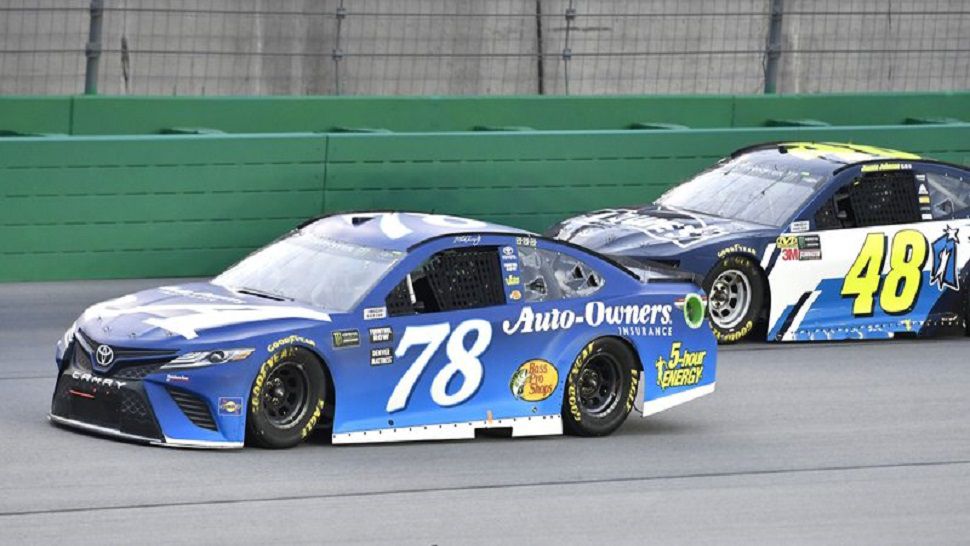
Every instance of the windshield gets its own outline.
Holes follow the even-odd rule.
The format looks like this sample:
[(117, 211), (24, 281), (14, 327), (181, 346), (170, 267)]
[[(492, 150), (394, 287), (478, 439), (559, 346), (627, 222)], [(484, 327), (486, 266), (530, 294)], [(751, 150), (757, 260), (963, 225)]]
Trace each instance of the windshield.
[(362, 246), (326, 238), (304, 229), (255, 252), (213, 280), (214, 284), (267, 297), (291, 300), (337, 312), (348, 312), (405, 253)]
[(792, 165), (773, 152), (766, 156), (755, 152), (711, 169), (670, 190), (657, 200), (655, 204), (721, 217), (780, 227), (812, 196), (816, 188), (828, 175), (824, 172), (814, 171), (802, 164)]

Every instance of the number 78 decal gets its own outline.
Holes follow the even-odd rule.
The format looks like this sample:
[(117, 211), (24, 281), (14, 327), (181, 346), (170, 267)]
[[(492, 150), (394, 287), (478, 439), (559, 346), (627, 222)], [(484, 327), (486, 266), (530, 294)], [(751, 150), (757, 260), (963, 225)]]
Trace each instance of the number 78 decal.
[[(855, 297), (852, 313), (857, 316), (869, 316), (873, 314), (877, 291), (881, 309), (888, 314), (901, 314), (909, 312), (915, 307), (922, 285), (922, 271), (928, 258), (930, 247), (924, 234), (918, 230), (908, 229), (897, 232), (893, 237), (889, 257), (889, 269), (884, 279), (881, 274), (885, 260), (887, 237), (884, 233), (868, 233), (858, 255), (845, 277), (841, 292), (842, 297)], [(956, 254), (958, 242), (958, 230), (947, 226), (943, 235), (932, 243), (933, 261), (930, 281), (941, 289), (945, 287), (959, 291)]]
[[(449, 361), (437, 374), (433, 379), (430, 391), (432, 400), (440, 406), (449, 407), (462, 403), (470, 397), (478, 390), (483, 378), (483, 365), (479, 358), (490, 345), (492, 334), (491, 322), (479, 319), (473, 319), (462, 322), (451, 332), (449, 323), (407, 327), (395, 352), (395, 357), (403, 357), (412, 346), (419, 345), (425, 346), (415, 360), (397, 383), (386, 405), (386, 411), (391, 413), (405, 408), (417, 382), (430, 361), (447, 338), (446, 353)], [(446, 387), (457, 373), (463, 374), (463, 382), (456, 392), (449, 394)], [(466, 349), (464, 342), (466, 336), (473, 331), (476, 335), (471, 347)]]

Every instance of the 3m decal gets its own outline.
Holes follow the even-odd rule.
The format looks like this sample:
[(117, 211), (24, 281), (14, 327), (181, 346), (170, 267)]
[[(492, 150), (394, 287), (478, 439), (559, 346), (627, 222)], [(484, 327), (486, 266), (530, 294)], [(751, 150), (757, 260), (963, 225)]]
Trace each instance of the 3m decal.
[(338, 348), (355, 347), (360, 345), (360, 335), (358, 330), (343, 330), (332, 332), (332, 343), (334, 348)]
[(820, 239), (818, 235), (807, 235), (803, 236), (780, 236), (776, 241), (776, 247), (780, 249), (781, 260), (790, 261), (818, 260), (822, 258)]
[(688, 350), (682, 350), (683, 342), (674, 342), (671, 347), (669, 358), (660, 357), (656, 360), (655, 365), (657, 372), (657, 384), (663, 390), (672, 387), (677, 387), (695, 385), (701, 380), (703, 373), (703, 366), (707, 351), (692, 352)]
[(518, 400), (530, 402), (535, 402), (547, 399), (554, 391), (558, 383), (558, 370), (550, 362), (540, 359), (533, 359), (522, 364), (513, 375), (509, 385), (514, 397)]
[(899, 314), (911, 311), (918, 298), (922, 277), (922, 270), (927, 260), (928, 246), (926, 239), (920, 231), (910, 229), (897, 232), (893, 238), (889, 262), (889, 270), (883, 279), (881, 273), (885, 259), (887, 243), (887, 236), (882, 233), (871, 233), (867, 235), (859, 254), (846, 275), (841, 292), (842, 297), (854, 297), (853, 316), (871, 316), (874, 310), (875, 298), (878, 291), (880, 308), (888, 314)]
[(378, 327), (374, 328), (370, 328), (368, 331), (370, 343), (374, 344), (381, 343), (389, 343), (393, 342), (393, 331), (391, 327)]
[[(479, 358), (490, 345), (492, 336), (491, 322), (480, 319), (472, 319), (460, 323), (452, 332), (449, 323), (407, 327), (393, 355), (398, 359), (403, 358), (412, 347), (424, 344), (424, 348), (400, 379), (391, 394), (386, 405), (386, 412), (391, 413), (405, 409), (417, 382), (432, 358), (447, 339), (445, 352), (449, 360), (433, 378), (430, 393), (433, 401), (441, 407), (455, 406), (467, 400), (477, 391), (482, 382), (483, 366)], [(447, 389), (457, 374), (464, 376), (461, 386), (449, 395)], [(470, 348), (465, 344), (465, 338), (474, 335)]]
[(393, 355), (391, 347), (382, 347), (380, 348), (374, 348), (370, 350), (370, 365), (373, 366), (388, 365), (393, 363)]
[(242, 414), (243, 402), (243, 398), (239, 397), (220, 397), (218, 400), (218, 412), (220, 416), (239, 416)]

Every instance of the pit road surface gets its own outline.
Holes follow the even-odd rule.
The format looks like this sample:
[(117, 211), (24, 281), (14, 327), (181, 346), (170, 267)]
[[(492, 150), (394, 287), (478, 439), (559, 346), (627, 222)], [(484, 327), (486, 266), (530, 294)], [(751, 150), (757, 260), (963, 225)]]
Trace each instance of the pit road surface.
[(496, 543), (684, 543), (695, 544), (824, 543), (873, 544), (966, 543), (970, 536), (970, 339), (799, 345), (746, 344), (721, 351), (715, 394), (646, 419), (633, 416), (612, 436), (598, 439), (559, 437), (334, 447), (323, 437), (292, 450), (197, 451), (144, 447), (52, 427), (46, 420), (54, 380), (53, 343), (90, 303), (171, 281), (136, 281), (0, 284), (0, 544), (11, 543), (297, 543), (491, 544)]

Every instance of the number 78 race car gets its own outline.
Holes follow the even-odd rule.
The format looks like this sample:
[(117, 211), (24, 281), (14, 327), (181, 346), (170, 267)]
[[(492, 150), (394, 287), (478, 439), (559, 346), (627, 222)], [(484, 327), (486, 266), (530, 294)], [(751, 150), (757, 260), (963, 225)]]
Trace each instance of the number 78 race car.
[(724, 343), (753, 336), (761, 323), (768, 341), (844, 340), (930, 334), (964, 328), (968, 314), (967, 260), (970, 256), (970, 172), (966, 168), (892, 150), (849, 144), (791, 142), (756, 146), (736, 152), (712, 168), (671, 189), (651, 205), (598, 211), (566, 220), (550, 230), (551, 235), (616, 258), (648, 263), (658, 261), (703, 277), (714, 334)]
[(98, 304), (85, 311), (57, 345), (58, 375), (50, 416), (53, 423), (133, 440), (173, 446), (240, 447), (245, 443), (280, 449), (298, 444), (316, 428), (330, 429), (334, 443), (473, 438), (477, 429), (507, 429), (514, 436), (559, 434), (608, 435), (634, 410), (647, 416), (714, 391), (717, 343), (705, 319), (704, 298), (684, 274), (627, 267), (574, 246), (513, 229), (455, 217), (398, 213), (341, 214), (309, 222), (276, 242), (257, 251), (210, 282), (161, 287)]

